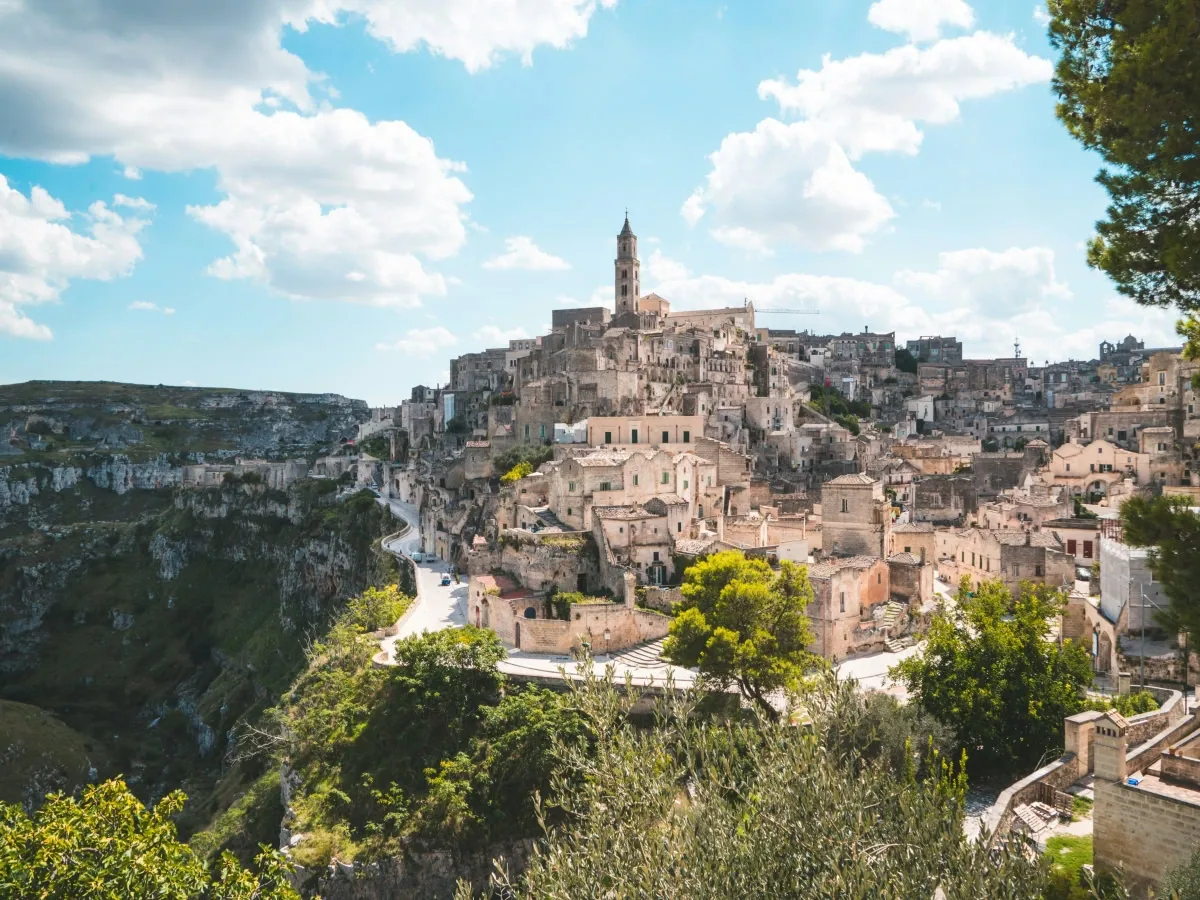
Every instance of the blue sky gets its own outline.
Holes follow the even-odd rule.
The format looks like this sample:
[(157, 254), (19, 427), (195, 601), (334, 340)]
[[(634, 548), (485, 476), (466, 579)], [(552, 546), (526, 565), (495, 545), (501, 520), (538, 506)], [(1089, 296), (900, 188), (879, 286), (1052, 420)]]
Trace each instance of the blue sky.
[(1015, 337), (1035, 360), (1094, 356), (1096, 343), (1132, 332), (1156, 344), (1173, 343), (1170, 314), (1141, 311), (1085, 266), (1083, 246), (1105, 202), (1093, 180), (1098, 160), (1080, 150), (1054, 119), (1044, 15), (1027, 1), (969, 5), (963, 0), (758, 0), (739, 4), (684, 0), (226, 0), (160, 9), (127, 0), (8, 0), (0, 4), (0, 364), (0, 383), (37, 378), (102, 379), (338, 392), (380, 404), (400, 401), (414, 384), (445, 380), (450, 356), (544, 331), (555, 306), (611, 302), (612, 258), (625, 207), (640, 238), (644, 287), (689, 308), (753, 300), (759, 308), (820, 308), (821, 317), (761, 316), (772, 327), (897, 330), (899, 338), (955, 332), (974, 356), (1009, 353)]

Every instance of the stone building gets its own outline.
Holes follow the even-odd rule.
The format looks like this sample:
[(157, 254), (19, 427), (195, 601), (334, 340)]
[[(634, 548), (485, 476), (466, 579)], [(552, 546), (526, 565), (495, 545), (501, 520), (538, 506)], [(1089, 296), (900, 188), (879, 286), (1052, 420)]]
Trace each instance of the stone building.
[(962, 359), (963, 346), (955, 337), (923, 336), (918, 339), (907, 341), (906, 348), (919, 362), (930, 363), (960, 363)]
[(836, 558), (808, 566), (808, 574), (815, 598), (806, 610), (815, 637), (809, 649), (827, 659), (842, 659), (850, 655), (883, 648), (890, 636), (889, 627), (883, 620), (883, 608), (891, 598), (890, 572), (887, 562), (877, 557), (857, 556), (846, 558)]
[[(1152, 749), (1148, 753), (1130, 754), (1130, 723), (1116, 711), (1108, 711), (1095, 724), (1092, 752), (1093, 757), (1095, 802), (1093, 814), (1094, 863), (1099, 872), (1121, 872), (1137, 897), (1156, 887), (1170, 870), (1187, 862), (1200, 844), (1200, 734), (1191, 734), (1162, 750)], [(1177, 727), (1184, 735), (1195, 727), (1192, 715)]]
[(1073, 586), (1075, 578), (1075, 558), (1064, 551), (1062, 544), (1052, 532), (994, 531), (977, 528), (964, 528), (938, 531), (938, 569), (944, 579), (956, 584), (965, 575), (974, 585), (993, 580), (1000, 580), (1016, 595), (1023, 581), (1060, 588)]
[(938, 524), (956, 524), (965, 522), (978, 510), (974, 479), (969, 475), (935, 475), (926, 477), (914, 483), (911, 516), (914, 521), (932, 522)]
[(863, 556), (881, 558), (886, 556), (891, 545), (892, 508), (884, 493), (882, 483), (864, 474), (842, 475), (821, 486), (822, 523), (822, 546), (825, 554), (833, 556)]
[(935, 527), (930, 523), (929, 522), (907, 523), (893, 526), (891, 536), (891, 545), (889, 549), (889, 558), (895, 554), (906, 553), (914, 555), (922, 562), (933, 563), (937, 558), (937, 545)]

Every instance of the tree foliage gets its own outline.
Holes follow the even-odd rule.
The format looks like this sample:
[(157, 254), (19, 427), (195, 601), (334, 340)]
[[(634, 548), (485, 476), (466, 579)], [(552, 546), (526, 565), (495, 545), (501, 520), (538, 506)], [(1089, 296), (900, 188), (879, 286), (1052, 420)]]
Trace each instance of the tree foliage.
[(1160, 886), (1160, 892), (1163, 897), (1175, 900), (1200, 900), (1200, 849), (1191, 856), (1189, 861), (1175, 868), (1168, 873)]
[(1135, 546), (1150, 548), (1150, 564), (1169, 601), (1168, 609), (1158, 613), (1160, 624), (1172, 631), (1187, 633), (1190, 647), (1200, 647), (1200, 518), (1189, 509), (1187, 498), (1161, 496), (1154, 498), (1132, 497), (1121, 507), (1121, 517), (1126, 541)]
[(1084, 146), (1098, 152), (1106, 166), (1096, 178), (1109, 194), (1110, 204), (1089, 247), (1088, 262), (1108, 273), (1123, 294), (1144, 305), (1174, 306), (1189, 314), (1180, 327), (1193, 353), (1200, 352), (1200, 324), (1194, 315), (1200, 308), (1200, 140), (1196, 124), (1200, 117), (1200, 73), (1195, 50), (1200, 44), (1200, 4), (1184, 0), (1049, 0), (1051, 42), (1061, 51), (1054, 80), (1060, 120)]
[[(844, 738), (863, 731), (864, 704), (851, 688), (828, 680), (801, 699), (812, 725), (804, 728), (763, 718), (705, 719), (685, 699), (662, 709), (655, 727), (635, 728), (624, 715), (627, 705), (607, 683), (583, 687), (578, 702), (594, 725), (595, 745), (586, 752), (565, 750), (566, 769), (555, 781), (551, 799), (565, 811), (562, 825), (549, 827), (522, 877), (497, 876), (491, 896), (569, 900), (582, 897), (728, 899), (732, 898), (928, 898), (941, 895), (950, 900), (1038, 897), (1044, 878), (1042, 867), (1015, 848), (992, 849), (963, 835), (965, 777), (943, 759), (934, 757), (922, 775), (905, 759), (899, 769), (863, 754)], [(463, 886), (458, 900), (467, 900), (470, 892)]]
[(1047, 753), (1062, 748), (1064, 718), (1083, 709), (1084, 689), (1092, 683), (1091, 661), (1085, 649), (1071, 640), (1050, 640), (1050, 623), (1060, 612), (1066, 596), (1042, 585), (1023, 584), (1016, 600), (1002, 581), (983, 582), (972, 597), (966, 579), (958, 590), (954, 608), (940, 610), (934, 617), (922, 652), (903, 660), (892, 672), (908, 688), (912, 702), (929, 714), (955, 728), (975, 771), (1025, 771), (1037, 765)]
[(896, 367), (899, 371), (915, 375), (918, 371), (918, 366), (919, 360), (910, 351), (905, 348), (897, 348), (895, 352), (895, 363)]
[(509, 472), (521, 463), (528, 463), (531, 472), (537, 470), (543, 463), (553, 459), (553, 447), (546, 445), (518, 445), (497, 456), (494, 461), (494, 467), (496, 471)]
[(129, 898), (158, 898), (162, 900), (300, 900), (287, 881), (288, 864), (282, 855), (264, 845), (254, 872), (242, 869), (230, 853), (223, 854), (212, 870), (185, 844), (178, 842), (173, 817), (182, 810), (186, 798), (181, 791), (170, 793), (150, 809), (145, 808), (120, 779), (86, 787), (78, 799), (60, 794), (52, 795), (31, 818), (17, 805), (0, 805), (0, 896), (18, 898), (61, 898), (65, 900), (125, 900)]
[(738, 551), (726, 551), (708, 556), (685, 571), (681, 592), (684, 598), (663, 650), (668, 658), (682, 665), (697, 667), (706, 685), (721, 690), (735, 684), (743, 695), (769, 712), (768, 694), (783, 688), (795, 686), (818, 659), (807, 649), (814, 639), (804, 610), (814, 598), (806, 568), (784, 560), (777, 576), (764, 560), (748, 559)]
[(501, 476), (500, 481), (503, 484), (511, 484), (533, 473), (534, 469), (532, 465), (529, 461), (523, 460), (508, 470)]

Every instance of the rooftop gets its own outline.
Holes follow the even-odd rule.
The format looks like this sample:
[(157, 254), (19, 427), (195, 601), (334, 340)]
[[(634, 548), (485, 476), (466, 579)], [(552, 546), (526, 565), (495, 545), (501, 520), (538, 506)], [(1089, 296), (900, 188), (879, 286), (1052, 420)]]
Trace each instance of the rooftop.
[(832, 485), (872, 485), (877, 483), (877, 480), (864, 473), (842, 475), (826, 483)]
[(910, 552), (901, 552), (889, 557), (887, 561), (891, 563), (910, 565), (922, 565), (921, 559)]
[(892, 529), (893, 533), (933, 533), (935, 529), (932, 523), (926, 522), (919, 522), (917, 523), (907, 523), (896, 526)]
[(636, 520), (654, 518), (658, 517), (636, 506), (608, 506), (604, 507), (594, 507), (592, 511), (593, 515), (601, 519), (618, 520)]

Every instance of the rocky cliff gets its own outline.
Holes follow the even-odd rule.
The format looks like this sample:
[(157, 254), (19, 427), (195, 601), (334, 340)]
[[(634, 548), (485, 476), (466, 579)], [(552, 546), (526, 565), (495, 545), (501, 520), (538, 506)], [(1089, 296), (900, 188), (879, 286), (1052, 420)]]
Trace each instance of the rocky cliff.
[(35, 803), (45, 790), (77, 784), (83, 772), (124, 775), (148, 800), (181, 785), (193, 796), (188, 808), (200, 823), (221, 806), (215, 790), (232, 754), (234, 725), (273, 701), (304, 662), (304, 646), (347, 598), (371, 584), (395, 579), (394, 564), (377, 551), (377, 537), (394, 528), (390, 515), (368, 492), (347, 497), (336, 482), (304, 479), (284, 490), (271, 490), (253, 478), (227, 478), (211, 489), (182, 489), (182, 466), (208, 456), (314, 456), (337, 446), (367, 413), (365, 405), (336, 396), (29, 382), (0, 388), (0, 434), (7, 435), (0, 461), (0, 700), (31, 706), (52, 714), (44, 723), (22, 706), (26, 734), (74, 734), (69, 757), (55, 763), (52, 740), (38, 753), (0, 727), (0, 760), (35, 760), (37, 771), (0, 780), (1, 799)]

